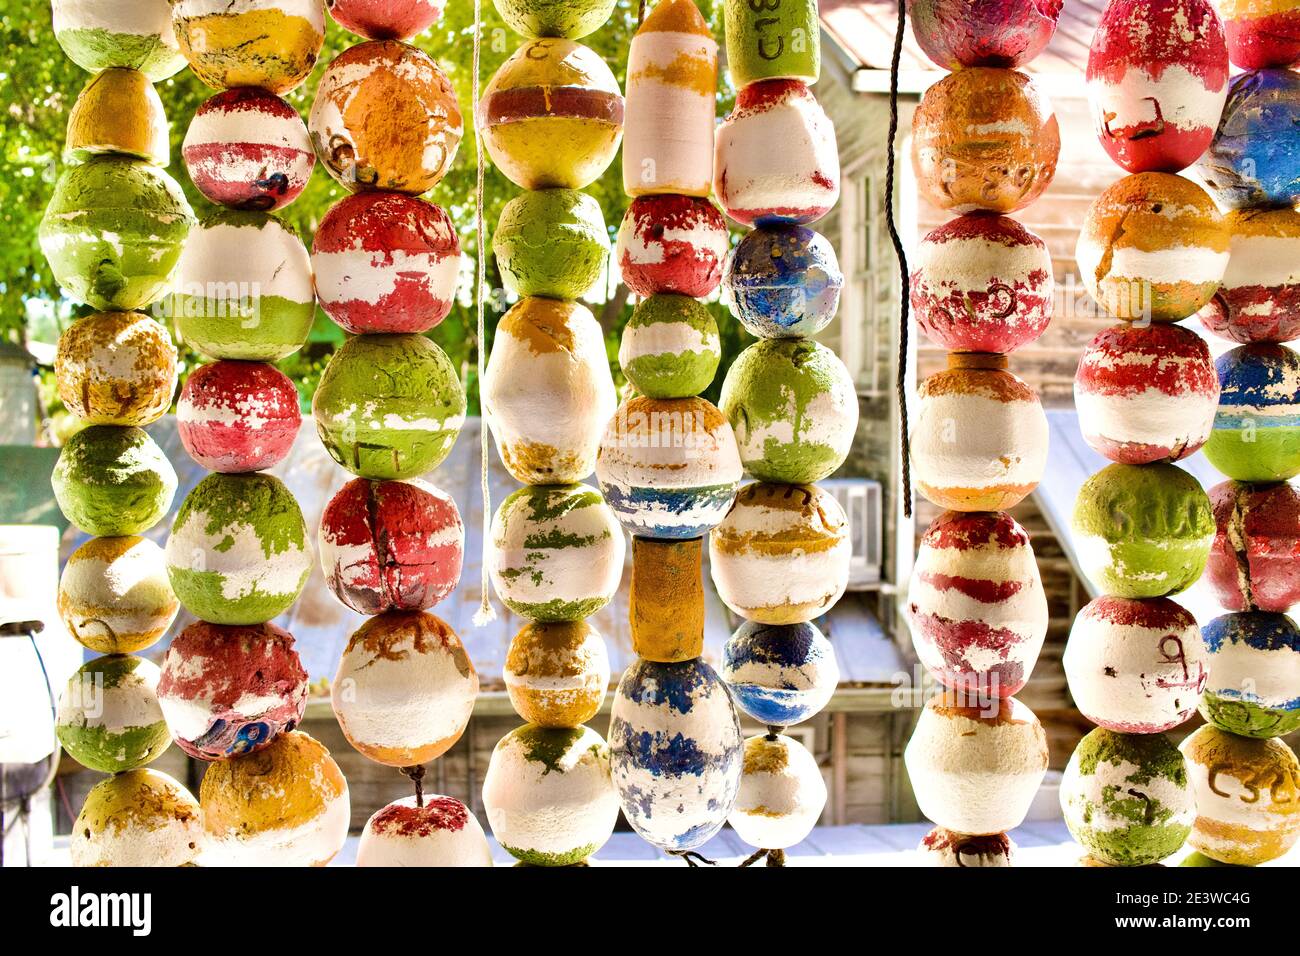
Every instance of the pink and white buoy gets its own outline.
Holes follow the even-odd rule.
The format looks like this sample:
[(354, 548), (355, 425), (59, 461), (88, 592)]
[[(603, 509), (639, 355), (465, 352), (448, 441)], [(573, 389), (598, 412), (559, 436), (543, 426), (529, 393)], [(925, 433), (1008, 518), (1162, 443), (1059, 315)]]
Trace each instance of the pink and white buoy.
[(931, 340), (949, 351), (1007, 353), (1039, 338), (1051, 319), (1054, 285), (1051, 257), (1042, 239), (1013, 219), (1003, 216), (977, 213), (959, 216), (927, 233), (919, 246), (910, 280), (910, 302), (921, 328)]
[(810, 224), (825, 215), (839, 199), (839, 158), (834, 127), (806, 84), (798, 80), (776, 79), (754, 83), (738, 92), (735, 108), (719, 127), (716, 136), (713, 187), (718, 200), (731, 218), (747, 226), (780, 223)]
[(982, 698), (1010, 697), (1026, 684), (1040, 651), (1048, 629), (1048, 606), (1028, 534), (1009, 514), (984, 512), (966, 513), (949, 511), (934, 520), (921, 539), (909, 588), (907, 612), (914, 646), (923, 665), (945, 686)]
[(1092, 42), (1086, 74), (1097, 133), (1105, 150), (1117, 164), (1132, 173), (1152, 171), (1176, 172), (1190, 165), (1203, 153), (1213, 139), (1226, 98), (1229, 63), (1223, 28), (1209, 0), (1111, 0), (1103, 13)]
[(1085, 349), (1076, 372), (1074, 394), (1084, 438), (1091, 447), (1113, 461), (1131, 465), (1180, 460), (1193, 454), (1209, 439), (1218, 405), (1219, 381), (1206, 341), (1191, 330), (1170, 323), (1121, 324), (1098, 333)]
[(423, 333), (441, 322), (450, 311), (459, 279), (461, 251), (454, 225), (445, 211), (430, 202), (393, 192), (371, 191), (350, 195), (331, 208), (320, 224), (312, 244), (312, 265), (319, 304), (338, 325), (350, 333)]
[(183, 140), (182, 156), (187, 171), (198, 190), (212, 202), (233, 208), (267, 211), (283, 208), (295, 200), (308, 183), (316, 160), (306, 126), (296, 110), (281, 98), (263, 89), (240, 87), (217, 93), (198, 108)]
[(290, 378), (268, 363), (225, 360), (197, 367), (187, 379), (177, 403), (177, 431), (185, 449), (196, 462), (209, 471), (224, 473), (244, 473), (270, 468), (288, 456), (301, 423), (298, 391)]

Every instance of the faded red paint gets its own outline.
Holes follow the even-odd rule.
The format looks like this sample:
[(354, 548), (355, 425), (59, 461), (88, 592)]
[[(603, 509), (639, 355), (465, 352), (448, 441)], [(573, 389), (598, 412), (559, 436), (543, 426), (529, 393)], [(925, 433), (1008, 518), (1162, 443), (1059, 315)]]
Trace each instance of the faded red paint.
[(1219, 395), (1218, 376), (1206, 342), (1193, 331), (1168, 323), (1154, 323), (1148, 326), (1123, 324), (1101, 331), (1089, 344), (1081, 358), (1075, 377), (1075, 394), (1103, 400), (1116, 418), (1137, 415), (1142, 412), (1117, 403), (1158, 393), (1185, 404), (1178, 406), (1191, 420), (1182, 419), (1157, 441), (1131, 441), (1118, 427), (1119, 435), (1102, 433), (1099, 421), (1082, 421), (1087, 443), (1114, 462), (1137, 465), (1180, 460), (1194, 454), (1209, 435), (1190, 435), (1197, 421), (1208, 424)]
[(1195, 618), (1184, 608), (1168, 598), (1133, 599), (1110, 596), (1102, 596), (1091, 602), (1088, 607), (1089, 615), (1117, 626), (1141, 627), (1153, 630), (1168, 630), (1172, 633), (1180, 633), (1195, 625)]
[[(1290, 68), (1300, 63), (1300, 7), (1292, 7), (1269, 15), (1257, 17), (1234, 17), (1225, 10), (1224, 24), (1229, 55), (1233, 63), (1245, 70), (1269, 68)], [(1251, 4), (1243, 2), (1242, 7), (1250, 10)], [(1276, 5), (1280, 7), (1285, 4), (1280, 2)]]
[(780, 104), (792, 97), (812, 97), (811, 91), (804, 81), (793, 79), (773, 79), (753, 83), (741, 89), (737, 94), (735, 105), (736, 110), (747, 110), (761, 111)]
[[(196, 620), (172, 641), (168, 654), (176, 657), (178, 666), (164, 670), (159, 682), (159, 692), (190, 698), (196, 695), (210, 696), (217, 706), (228, 707), (256, 686), (255, 694), (293, 692), (307, 677), (294, 647), (294, 638), (285, 630), (271, 623), (256, 625), (219, 625)], [(197, 667), (190, 666), (197, 661), (203, 662)]]
[(998, 603), (1009, 599), (1023, 589), (1023, 582), (1011, 580), (1005, 581), (998, 581), (937, 573), (921, 573), (920, 578), (937, 590), (944, 591), (953, 590), (965, 596), (984, 603)]
[[(1051, 319), (1053, 287), (1050, 256), (1042, 239), (1014, 220), (1007, 217), (977, 213), (959, 216), (931, 231), (923, 240), (926, 249), (925, 264), (911, 272), (910, 301), (922, 331), (935, 343), (952, 352), (1007, 353), (1040, 337)], [(1019, 277), (1005, 273), (1005, 256), (989, 255), (987, 280), (984, 288), (960, 288), (952, 279), (949, 256), (966, 261), (989, 243), (997, 250), (1034, 250), (1042, 265)]]
[(424, 807), (415, 807), (400, 803), (389, 804), (375, 814), (368, 825), (375, 834), (409, 838), (427, 837), (437, 832), (459, 832), (465, 827), (470, 814), (462, 802), (446, 796), (426, 796)]
[[(312, 247), (318, 297), (322, 308), (339, 326), (352, 333), (418, 333), (427, 331), (443, 320), (451, 309), (457, 278), (456, 269), (447, 269), (445, 277), (430, 270), (448, 259), (458, 262), (462, 252), (453, 222), (441, 207), (420, 199), (393, 192), (363, 191), (344, 198), (329, 210), (315, 234)], [(369, 254), (368, 274), (356, 275), (330, 264), (330, 255), (348, 253)]]
[[(174, 639), (164, 658), (157, 692), (160, 698), (208, 705), (210, 732), (193, 741), (172, 734), (178, 746), (189, 755), (206, 761), (222, 757), (230, 735), (245, 724), (264, 723), (265, 729), (254, 750), (269, 744), (279, 732), (291, 730), (300, 723), (305, 712), (309, 679), (296, 651), (292, 635), (271, 623), (250, 626), (220, 625), (199, 621), (190, 624)], [(254, 714), (245, 711), (248, 699), (261, 702), (262, 709)]]
[[(913, 599), (906, 608), (913, 642), (923, 666), (944, 686), (983, 698), (1006, 698), (1018, 692), (1026, 683), (1044, 637), (1047, 619), (1046, 599), (1032, 567), (1032, 554), (1027, 533), (1008, 514), (987, 512), (946, 512), (934, 521), (923, 535), (913, 579)], [(953, 610), (962, 607), (970, 608), (960, 617), (953, 616)]]
[(1157, 80), (1171, 67), (1181, 67), (1200, 79), (1211, 90), (1221, 89), (1227, 81), (1229, 68), (1222, 25), (1209, 0), (1110, 0), (1095, 34), (1087, 69), (1087, 80), (1099, 79), (1118, 84), (1131, 68), (1140, 67)]
[(485, 99), (483, 114), (489, 126), (542, 118), (567, 118), (599, 121), (622, 127), (624, 119), (624, 98), (617, 93), (581, 86), (532, 86), (498, 90)]
[(1062, 6), (1062, 0), (908, 0), (907, 11), (917, 43), (930, 59), (942, 68), (950, 71), (973, 66), (1012, 68), (1025, 65), (1043, 51), (1054, 34)]
[(1286, 284), (1278, 286), (1246, 285), (1229, 288), (1223, 286), (1215, 297), (1223, 302), (1220, 309), (1205, 308), (1199, 315), (1203, 324), (1211, 331), (1221, 336), (1243, 344), (1255, 342), (1288, 342), (1300, 337), (1300, 284)]
[(1300, 492), (1288, 482), (1262, 486), (1226, 481), (1209, 490), (1217, 531), (1206, 566), (1205, 576), (1219, 602), (1229, 611), (1257, 610), (1284, 613), (1300, 602)]
[(1101, 143), (1113, 160), (1130, 172), (1158, 171), (1175, 172), (1193, 163), (1209, 146), (1215, 131), (1214, 122), (1196, 126), (1175, 126), (1171, 120), (1176, 109), (1184, 105), (1173, 98), (1188, 95), (1180, 74), (1172, 79), (1166, 96), (1159, 87), (1167, 70), (1177, 67), (1200, 80), (1206, 97), (1222, 96), (1228, 78), (1229, 62), (1223, 28), (1209, 0), (1113, 0), (1106, 7), (1093, 38), (1086, 73), (1088, 85), (1116, 86), (1135, 70), (1150, 78), (1142, 84), (1145, 103), (1132, 102), (1141, 108), (1129, 125), (1111, 113), (1095, 117)]
[(298, 392), (292, 381), (269, 363), (224, 360), (200, 366), (191, 373), (181, 393), (177, 407), (177, 428), (182, 444), (194, 460), (207, 470), (224, 473), (244, 473), (270, 468), (287, 457), (300, 426), (301, 418)]
[(463, 561), (463, 525), (452, 498), (409, 482), (357, 479), (343, 486), (328, 503), (322, 515), (320, 529), (322, 561), (328, 586), (345, 605), (365, 615), (394, 610), (422, 610), (432, 607), (453, 591), (459, 580)]
[[(618, 249), (620, 271), (625, 282), (637, 295), (644, 297), (659, 293), (673, 293), (695, 298), (707, 297), (720, 283), (727, 242), (727, 227), (722, 215), (707, 199), (677, 195), (652, 195), (635, 198), (629, 207), (620, 230)], [(631, 247), (640, 246), (662, 250), (657, 262), (637, 261)], [(668, 233), (693, 233), (690, 239), (672, 237)]]
[[(920, 636), (938, 650), (945, 664), (943, 668), (929, 668), (931, 674), (945, 687), (1000, 698), (1010, 697), (1023, 688), (1028, 678), (1024, 662), (1010, 657), (1026, 642), (1024, 636), (1008, 628), (992, 627), (979, 620), (953, 620), (936, 615), (923, 613), (913, 603), (909, 619), (915, 637)], [(975, 670), (969, 662), (968, 655), (973, 650), (996, 652), (1001, 659), (998, 663)]]
[(1170, 323), (1153, 323), (1148, 326), (1123, 324), (1103, 330), (1095, 336), (1081, 360), (1075, 381), (1088, 391), (1108, 395), (1130, 395), (1153, 388), (1169, 395), (1179, 395), (1191, 392), (1203, 395), (1217, 395), (1218, 379), (1206, 341), (1192, 331)]
[(240, 87), (218, 93), (200, 105), (195, 115), (196, 125), (209, 116), (224, 122), (228, 128), (246, 128), (255, 123), (276, 124), (281, 135), (301, 138), (302, 148), (228, 139), (201, 141), (194, 139), (194, 129), (182, 145), (182, 158), (193, 183), (206, 198), (221, 205), (239, 209), (270, 211), (285, 207), (297, 198), (309, 180), (315, 161), (305, 126), (294, 108), (274, 94), (258, 88)]
[(937, 517), (926, 530), (922, 540), (923, 546), (964, 551), (995, 542), (999, 547), (1010, 549), (1030, 546), (1028, 534), (1010, 515), (1002, 512), (965, 512), (947, 511)]

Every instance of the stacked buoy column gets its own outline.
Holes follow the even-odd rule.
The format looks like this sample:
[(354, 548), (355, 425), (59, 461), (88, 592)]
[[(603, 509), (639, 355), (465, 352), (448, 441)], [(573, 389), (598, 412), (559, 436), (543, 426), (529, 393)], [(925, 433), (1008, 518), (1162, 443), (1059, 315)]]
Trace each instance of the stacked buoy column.
[(750, 228), (727, 259), (722, 282), (731, 315), (760, 340), (744, 350), (726, 372), (719, 405), (735, 432), (742, 466), (754, 482), (741, 488), (732, 509), (710, 535), (710, 570), (718, 596), (743, 622), (723, 647), (722, 676), (741, 711), (767, 729), (745, 740), (739, 794), (728, 822), (771, 866), (784, 862), (784, 851), (803, 840), (819, 820), (828, 795), (816, 758), (784, 729), (812, 718), (828, 703), (840, 680), (835, 651), (816, 621), (832, 609), (847, 588), (851, 551), (847, 517), (834, 495), (815, 484), (837, 470), (850, 452), (858, 421), (858, 397), (851, 375), (836, 354), (813, 339), (835, 318), (843, 279), (832, 243), (808, 227), (833, 209), (840, 192), (839, 153), (834, 126), (810, 89), (820, 77), (820, 24), (815, 0), (783, 0), (770, 6), (730, 0), (724, 6), (728, 71), (737, 90), (735, 108), (718, 128), (712, 186), (729, 218)]
[(326, 584), (344, 606), (371, 617), (348, 640), (331, 685), (331, 705), (346, 740), (368, 759), (402, 771), (412, 782), (415, 795), (390, 802), (367, 819), (358, 847), (357, 866), (490, 866), (487, 838), (466, 805), (453, 797), (423, 792), (424, 765), (449, 751), (468, 726), (480, 682), (459, 635), (430, 609), (451, 593), (460, 580), (465, 539), (460, 514), (450, 495), (420, 479), (446, 459), (460, 431), (466, 410), (465, 390), (449, 357), (425, 334), (448, 315), (455, 292), (462, 250), (447, 212), (419, 197), (442, 180), (455, 158), (464, 128), (451, 81), (432, 58), (406, 41), (436, 21), (441, 5), (337, 2), (330, 10), (337, 23), (366, 39), (338, 55), (326, 68), (316, 90), (308, 125), (316, 154), (331, 176), (350, 192), (326, 213), (312, 241), (312, 262), (320, 305), (350, 337), (331, 358), (312, 401), (319, 438), (333, 458), (356, 477), (335, 492), (322, 513), (317, 539)]
[[(177, 402), (177, 429), (185, 450), (209, 473), (182, 502), (166, 546), (167, 571), (180, 602), (198, 619), (174, 639), (164, 659), (158, 693), (172, 738), (187, 755), (210, 763), (199, 793), (210, 865), (325, 865), (341, 848), (348, 832), (351, 802), (343, 775), (322, 744), (296, 729), (305, 711), (309, 683), (290, 634), (270, 622), (294, 604), (306, 582), (312, 558), (305, 521), (289, 488), (265, 471), (286, 459), (301, 423), (297, 388), (272, 364), (300, 349), (310, 330), (315, 304), (309, 256), (301, 238), (271, 212), (292, 203), (309, 179), (314, 163), (304, 123), (281, 96), (306, 80), (324, 40), (323, 5), (251, 3), (222, 12), (201, 3), (172, 4), (173, 30), (196, 75), (219, 92), (200, 107), (188, 128), (181, 152), (191, 179), (204, 197), (225, 208), (204, 217), (185, 242), (170, 303), (173, 321), (184, 342), (210, 362), (192, 370)], [(274, 37), (262, 33), (272, 20), (284, 29)]]
[(98, 656), (73, 673), (58, 702), (55, 731), (65, 751), (85, 767), (110, 774), (91, 789), (72, 828), (71, 857), (74, 866), (186, 865), (196, 862), (204, 842), (198, 801), (170, 776), (146, 768), (171, 742), (159, 697), (159, 668), (136, 654), (155, 644), (169, 628), (179, 609), (159, 547), (141, 535), (168, 514), (177, 484), (175, 471), (145, 429), (168, 411), (177, 381), (177, 354), (165, 325), (142, 312), (160, 300), (194, 218), (178, 184), (168, 174), (168, 123), (153, 85), (186, 66), (173, 40), (167, 0), (110, 8), (57, 0), (53, 5), (55, 36), (68, 57), (93, 75), (70, 111), (63, 169), (40, 228), (40, 243), (54, 276), (68, 298), (98, 310), (70, 326), (59, 339), (55, 365), (58, 392), (67, 409), (86, 425), (64, 445), (52, 477), (57, 505), (72, 524), (93, 537), (74, 552), (61, 575), (56, 606), (69, 634)]
[(1192, 716), (1206, 682), (1206, 656), (1196, 620), (1171, 598), (1200, 578), (1214, 532), (1209, 501), (1196, 479), (1173, 463), (1193, 454), (1208, 440), (1220, 389), (1207, 345), (1198, 334), (1177, 324), (1205, 305), (1217, 291), (1227, 262), (1228, 238), (1221, 216), (1204, 189), (1178, 174), (1209, 146), (1227, 91), (1228, 58), (1221, 23), (1207, 0), (1112, 1), (1104, 12), (1090, 48), (1087, 77), (1097, 136), (1110, 157), (1130, 174), (1107, 188), (1087, 211), (1075, 256), (1084, 287), (1117, 324), (1098, 333), (1085, 349), (1075, 377), (1075, 400), (1086, 443), (1114, 463), (1087, 479), (1076, 500), (1073, 524), (1084, 572), (1104, 593), (1079, 611), (1063, 659), (1072, 697), (1082, 714), (1097, 725), (1077, 746), (1061, 782), (1061, 804), (1068, 828), (1086, 852), (1086, 865), (1127, 866), (1156, 864), (1180, 849), (1192, 827), (1197, 802), (1187, 760), (1164, 734)]
[(493, 749), (483, 786), (483, 802), (494, 837), (524, 866), (582, 865), (611, 837), (619, 806), (611, 783), (609, 747), (599, 733), (585, 725), (602, 706), (611, 671), (603, 637), (585, 620), (613, 599), (622, 575), (626, 546), (617, 522), (599, 492), (583, 481), (595, 467), (600, 435), (615, 406), (615, 391), (599, 323), (580, 299), (598, 282), (611, 248), (600, 204), (581, 190), (597, 179), (612, 161), (622, 137), (624, 101), (610, 68), (594, 51), (576, 41), (604, 25), (613, 7), (607, 0), (537, 4), (497, 0), (496, 7), (511, 28), (528, 38), (490, 80), (478, 105), (477, 129), (494, 164), (523, 191), (504, 207), (491, 243), (504, 284), (519, 300), (498, 322), (483, 382), (483, 412), (503, 464), (522, 487), (502, 501), (494, 516), (484, 553), (495, 592), (508, 609), (526, 620), (508, 648), (504, 677), (514, 710), (527, 722), (502, 738)]
[(1229, 479), (1209, 490), (1215, 531), (1205, 572), (1209, 585), (1227, 612), (1202, 627), (1209, 676), (1199, 707), (1207, 722), (1181, 745), (1196, 801), (1196, 815), (1188, 842), (1198, 851), (1188, 861), (1204, 864), (1258, 865), (1282, 856), (1300, 840), (1300, 761), (1281, 737), (1300, 728), (1300, 630), (1288, 614), (1300, 600), (1300, 580), (1293, 557), (1300, 537), (1300, 496), (1290, 482), (1300, 471), (1296, 415), (1300, 381), (1300, 360), (1286, 343), (1300, 337), (1300, 191), (1300, 147), (1293, 132), (1300, 117), (1300, 11), (1285, 3), (1242, 4), (1224, 0), (1217, 5), (1224, 21), (1227, 56), (1243, 72), (1228, 80), (1226, 101), (1214, 138), (1195, 169), (1225, 212), (1228, 253), (1220, 291), (1198, 316), (1210, 331), (1239, 344), (1216, 360), (1220, 397), (1205, 455)]
[(1054, 32), (1059, 8), (1037, 3), (983, 0), (961, 5), (960, 23), (949, 22), (953, 6), (931, 0), (910, 0), (908, 9), (918, 41), (933, 61), (951, 72), (926, 91), (914, 116), (912, 162), (920, 190), (931, 204), (959, 215), (923, 237), (909, 281), (910, 303), (922, 332), (948, 351), (948, 368), (921, 383), (909, 450), (913, 479), (922, 496), (944, 510), (922, 535), (907, 596), (906, 611), (916, 656), (942, 688), (925, 706), (904, 755), (920, 811), (937, 825), (919, 846), (928, 864), (939, 866), (1007, 866), (1015, 857), (1008, 831), (1022, 823), (1048, 767), (1046, 734), (1035, 713), (1013, 696), (1027, 684), (1047, 633), (1048, 608), (1029, 535), (1007, 511), (1031, 493), (1042, 477), (1048, 453), (1048, 425), (1036, 391), (1009, 370), (1008, 354), (1038, 338), (1051, 320), (1054, 287), (1052, 261), (1043, 240), (1008, 215), (1032, 204), (1053, 180), (1060, 147), (1057, 120), (1046, 97), (1020, 68), (1042, 51)]
[(625, 816), (636, 832), (653, 845), (673, 854), (689, 854), (723, 827), (736, 795), (740, 772), (740, 732), (733, 705), (715, 671), (703, 661), (704, 603), (702, 572), (703, 536), (722, 519), (733, 500), (742, 469), (732, 430), (718, 409), (697, 394), (711, 383), (721, 357), (718, 331), (711, 313), (697, 300), (717, 289), (728, 242), (723, 216), (709, 200), (717, 75), (717, 42), (692, 0), (661, 0), (640, 23), (629, 47), (623, 181), (632, 202), (619, 229), (616, 253), (622, 279), (638, 300), (620, 343), (619, 360), (631, 392), (605, 428), (596, 469), (602, 492), (633, 540), (629, 621), (635, 660), (626, 670), (615, 693), (609, 733), (614, 783)]

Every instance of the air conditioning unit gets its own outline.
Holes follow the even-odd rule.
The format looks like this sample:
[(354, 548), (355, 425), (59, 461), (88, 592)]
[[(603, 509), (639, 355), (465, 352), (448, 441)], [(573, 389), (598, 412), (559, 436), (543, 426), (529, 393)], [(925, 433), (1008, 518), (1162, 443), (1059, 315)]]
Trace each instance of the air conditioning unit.
[(832, 493), (844, 510), (848, 518), (850, 540), (852, 545), (849, 582), (849, 590), (869, 590), (881, 581), (883, 534), (883, 491), (880, 482), (861, 478), (823, 480), (819, 485)]

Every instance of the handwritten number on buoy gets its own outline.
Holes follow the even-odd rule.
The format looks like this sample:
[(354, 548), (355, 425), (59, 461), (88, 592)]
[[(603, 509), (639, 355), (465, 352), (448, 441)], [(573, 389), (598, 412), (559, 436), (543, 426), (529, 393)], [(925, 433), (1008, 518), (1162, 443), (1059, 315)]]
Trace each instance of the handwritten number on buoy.
[[(785, 39), (782, 35), (771, 36), (766, 34), (774, 27), (779, 27), (779, 19), (773, 16), (756, 19), (754, 23), (757, 34), (757, 54), (761, 58), (772, 62), (784, 53)], [(780, 9), (781, 0), (748, 0), (748, 5), (751, 11), (758, 13), (769, 11), (774, 13)]]

